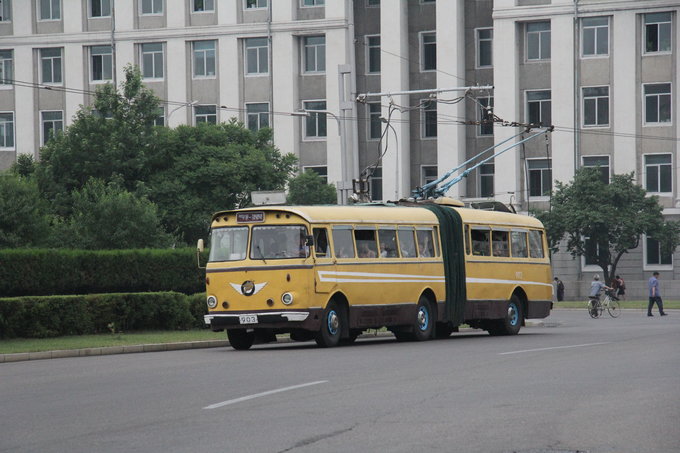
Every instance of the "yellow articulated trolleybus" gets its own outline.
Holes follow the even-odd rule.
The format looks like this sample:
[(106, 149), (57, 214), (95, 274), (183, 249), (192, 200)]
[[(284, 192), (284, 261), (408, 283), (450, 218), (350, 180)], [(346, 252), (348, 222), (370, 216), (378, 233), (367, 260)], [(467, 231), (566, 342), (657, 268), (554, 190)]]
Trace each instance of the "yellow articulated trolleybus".
[[(206, 268), (206, 281), (208, 313), (204, 321), (215, 331), (226, 330), (231, 346), (239, 350), (249, 349), (256, 342), (276, 341), (276, 334), (289, 333), (293, 340), (306, 341), (314, 339), (322, 348), (351, 343), (365, 330), (386, 327), (400, 340), (423, 340), (448, 336), (464, 323), (496, 335), (517, 335), (526, 318), (547, 318), (552, 307), (551, 271), (544, 228), (536, 218), (510, 213), (466, 208), (455, 200), (439, 199), (434, 202), (403, 205), (305, 206), (270, 206), (220, 212), (212, 217), (209, 259)], [(199, 239), (199, 250), (203, 250), (203, 241)]]

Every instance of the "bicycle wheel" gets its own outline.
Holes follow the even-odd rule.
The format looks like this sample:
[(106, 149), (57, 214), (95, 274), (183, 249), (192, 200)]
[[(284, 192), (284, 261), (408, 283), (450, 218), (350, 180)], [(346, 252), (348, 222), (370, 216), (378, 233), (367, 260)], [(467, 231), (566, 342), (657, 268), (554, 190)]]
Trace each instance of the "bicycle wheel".
[(620, 303), (617, 301), (612, 301), (614, 300), (610, 301), (607, 308), (608, 312), (611, 317), (616, 318), (620, 316), (621, 312)]
[(593, 300), (589, 300), (587, 306), (588, 312), (590, 316), (594, 319), (599, 317), (600, 313), (596, 304), (594, 304)]

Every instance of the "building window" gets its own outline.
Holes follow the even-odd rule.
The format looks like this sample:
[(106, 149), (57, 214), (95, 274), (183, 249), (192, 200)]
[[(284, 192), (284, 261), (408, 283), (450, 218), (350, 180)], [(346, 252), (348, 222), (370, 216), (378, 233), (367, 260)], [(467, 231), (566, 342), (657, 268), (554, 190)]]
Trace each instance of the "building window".
[(432, 182), (436, 180), (438, 176), (437, 166), (421, 166), (421, 187)]
[(382, 125), (381, 118), (382, 110), (381, 112), (382, 107), (379, 102), (375, 102), (371, 103), (367, 103), (368, 117), (369, 121), (368, 128), (368, 140), (379, 140), (382, 135)]
[(270, 126), (269, 117), (269, 103), (250, 103), (246, 105), (247, 126), (251, 131), (255, 132), (262, 128)]
[(307, 73), (321, 73), (325, 72), (325, 57), (326, 45), (325, 36), (307, 36), (303, 38), (304, 58), (304, 71)]
[(671, 83), (662, 83), (660, 84), (643, 84), (644, 97), (645, 123), (649, 124), (662, 123), (671, 123)]
[(253, 74), (268, 74), (268, 38), (249, 38), (245, 40), (245, 50), (246, 74), (252, 75)]
[(493, 33), (493, 28), (481, 28), (476, 30), (477, 52), (477, 67), (481, 68), (484, 67), (492, 67), (492, 55)]
[(645, 189), (651, 193), (672, 193), (672, 159), (671, 154), (653, 154), (644, 156), (645, 174)]
[(380, 5), (380, 0), (367, 0), (366, 5), (368, 7), (379, 7)]
[(42, 133), (41, 142), (43, 146), (58, 133), (63, 131), (63, 111), (43, 111), (41, 114), (41, 131)]
[(436, 33), (432, 32), (429, 32), (420, 34), (421, 40), (421, 71), (427, 71), (436, 70)]
[(47, 84), (62, 84), (62, 48), (49, 48), (47, 49), (40, 49), (41, 67), (41, 75), (42, 83)]
[(303, 167), (303, 171), (312, 171), (314, 172), (320, 177), (324, 184), (328, 183), (327, 166), (305, 166), (307, 167)]
[(664, 13), (652, 13), (644, 15), (644, 31), (645, 53), (671, 52), (672, 30), (672, 17), (670, 12)]
[(303, 104), (303, 110), (310, 111), (305, 118), (305, 138), (323, 138), (327, 136), (327, 115), (324, 111), (326, 110), (326, 101), (305, 101)]
[(163, 79), (164, 75), (164, 64), (163, 43), (148, 43), (141, 45), (142, 67), (142, 71), (144, 79)]
[(202, 77), (214, 77), (216, 73), (216, 54), (215, 50), (216, 46), (216, 41), (197, 41), (193, 43), (193, 63), (194, 61), (193, 75), (195, 78)]
[(91, 59), (92, 81), (107, 81), (112, 80), (112, 69), (113, 63), (111, 46), (93, 46), (91, 49)]
[(539, 124), (543, 126), (547, 126), (551, 125), (551, 90), (544, 90), (542, 91), (527, 91), (526, 95), (527, 99), (527, 122), (534, 124)]
[(436, 101), (425, 100), (421, 102), (422, 108), (422, 115), (421, 119), (422, 123), (422, 138), (432, 138), (437, 137), (437, 105)]
[(0, 85), (13, 85), (13, 50), (0, 50)]
[(217, 124), (217, 113), (215, 105), (199, 105), (194, 107), (194, 122), (197, 126), (200, 123), (206, 123)]
[(645, 264), (648, 266), (673, 266), (673, 259), (672, 252), (662, 250), (661, 245), (659, 241), (650, 237), (646, 237), (645, 242)]
[(383, 186), (382, 167), (377, 167), (372, 169), (372, 173), (368, 179), (369, 184), (370, 196), (371, 200), (376, 201), (381, 201), (383, 198)]
[(494, 178), (495, 168), (494, 163), (488, 163), (482, 164), (479, 168), (479, 191), (480, 197), (493, 198), (495, 193), (494, 190)]
[(583, 257), (583, 262), (584, 266), (595, 266), (599, 267), (598, 262), (598, 258), (602, 256), (608, 251), (608, 245), (606, 242), (602, 243), (599, 243), (587, 236), (584, 240), (584, 245), (585, 253)]
[(366, 36), (366, 47), (367, 73), (371, 74), (375, 74), (380, 73), (381, 67), (381, 40), (380, 36)]
[(267, 8), (268, 6), (268, 0), (245, 0), (245, 3), (246, 9), (252, 9)]
[(14, 112), (0, 112), (0, 149), (14, 148)]
[(552, 182), (551, 159), (528, 159), (527, 161), (529, 181), (529, 197), (546, 197), (550, 195)]
[(0, 0), (0, 22), (6, 22), (11, 20), (11, 0)]
[(607, 56), (609, 52), (609, 19), (606, 17), (594, 17), (590, 18), (584, 18), (581, 20), (582, 30), (582, 56)]
[(39, 0), (39, 16), (40, 20), (61, 20), (61, 0)]
[(551, 57), (551, 31), (550, 22), (526, 23), (527, 60), (549, 60)]
[(156, 111), (156, 116), (153, 121), (153, 125), (156, 126), (165, 126), (165, 109), (162, 107), (158, 107)]
[(583, 167), (595, 167), (600, 169), (601, 175), (601, 179), (605, 184), (609, 184), (610, 171), (609, 164), (609, 156), (583, 156)]
[(95, 18), (100, 17), (111, 17), (111, 0), (90, 0), (90, 7), (91, 17)]
[(152, 14), (163, 14), (163, 0), (141, 0), (141, 14), (145, 15)]
[(193, 12), (210, 12), (214, 11), (214, 0), (193, 0)]
[(590, 87), (582, 88), (583, 102), (583, 126), (593, 126), (604, 127), (609, 125), (609, 87)]
[(477, 98), (478, 106), (478, 118), (480, 122), (478, 133), (479, 136), (489, 136), (493, 135), (494, 129), (493, 117), (494, 98), (489, 96), (488, 97)]
[(325, 0), (302, 0), (302, 6), (305, 7), (312, 7), (321, 6), (325, 5)]

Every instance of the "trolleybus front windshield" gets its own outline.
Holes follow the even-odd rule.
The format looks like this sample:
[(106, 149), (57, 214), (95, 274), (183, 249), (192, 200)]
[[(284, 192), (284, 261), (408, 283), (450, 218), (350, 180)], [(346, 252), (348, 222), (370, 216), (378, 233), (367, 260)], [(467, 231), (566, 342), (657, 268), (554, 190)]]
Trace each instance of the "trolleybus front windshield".
[(248, 226), (241, 226), (239, 227), (229, 227), (213, 229), (211, 233), (211, 243), (209, 261), (231, 261), (244, 260), (246, 256), (247, 245), (248, 241)]
[(304, 258), (309, 257), (309, 248), (306, 244), (307, 236), (307, 232), (305, 227), (301, 225), (270, 225), (266, 226), (254, 226), (252, 229), (252, 239), (250, 251), (250, 258), (254, 260), (261, 259)]

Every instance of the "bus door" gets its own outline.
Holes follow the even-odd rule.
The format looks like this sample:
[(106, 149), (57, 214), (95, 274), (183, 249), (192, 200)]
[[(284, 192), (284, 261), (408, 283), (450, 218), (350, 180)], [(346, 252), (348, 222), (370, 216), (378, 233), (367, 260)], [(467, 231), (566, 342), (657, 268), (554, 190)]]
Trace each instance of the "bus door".
[(314, 272), (315, 276), (315, 291), (318, 293), (330, 293), (336, 285), (334, 276), (336, 271), (335, 260), (332, 255), (330, 239), (330, 232), (328, 226), (312, 225), (312, 231), (314, 242), (314, 254), (315, 268)]

